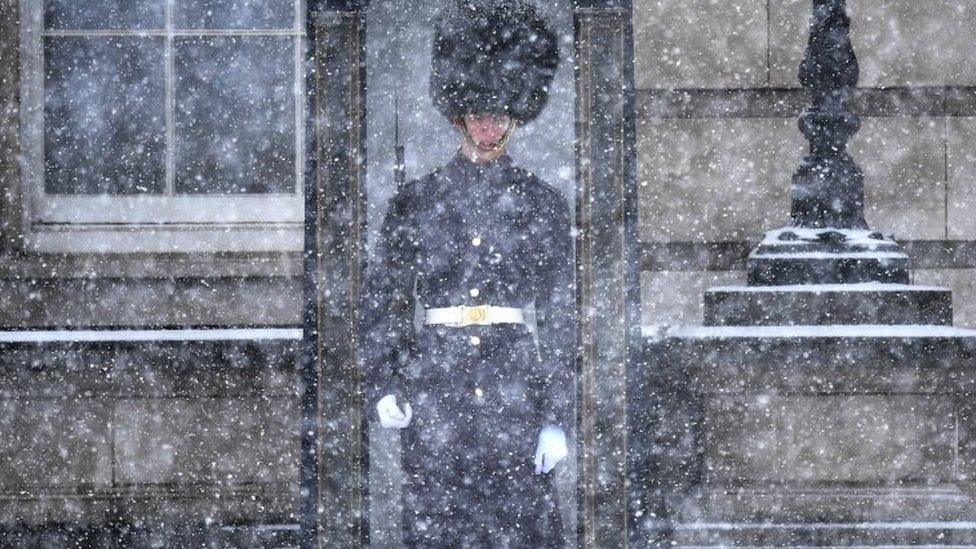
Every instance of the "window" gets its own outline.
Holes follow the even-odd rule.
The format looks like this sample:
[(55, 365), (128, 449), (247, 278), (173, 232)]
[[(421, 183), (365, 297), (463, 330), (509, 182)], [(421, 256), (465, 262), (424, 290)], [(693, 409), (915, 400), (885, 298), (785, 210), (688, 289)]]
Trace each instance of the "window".
[(35, 249), (51, 251), (260, 251), (301, 249), (303, 216), (304, 4), (299, 0), (22, 0), (24, 19), (22, 38), (24, 138), (27, 166), (28, 240)]

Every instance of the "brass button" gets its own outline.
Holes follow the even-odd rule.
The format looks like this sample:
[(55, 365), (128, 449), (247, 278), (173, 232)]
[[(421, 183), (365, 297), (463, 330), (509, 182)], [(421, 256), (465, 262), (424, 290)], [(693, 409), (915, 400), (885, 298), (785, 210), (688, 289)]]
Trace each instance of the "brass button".
[(472, 335), (469, 340), (472, 345), (479, 345), (480, 343), (480, 337), (476, 336), (477, 335)]
[(474, 393), (475, 391), (476, 396), (481, 397), (483, 396), (484, 392), (480, 387), (476, 387)]
[(480, 293), (478, 289), (477, 288), (473, 288), (469, 290), (469, 292), (470, 296), (475, 297), (477, 297), (479, 294)]

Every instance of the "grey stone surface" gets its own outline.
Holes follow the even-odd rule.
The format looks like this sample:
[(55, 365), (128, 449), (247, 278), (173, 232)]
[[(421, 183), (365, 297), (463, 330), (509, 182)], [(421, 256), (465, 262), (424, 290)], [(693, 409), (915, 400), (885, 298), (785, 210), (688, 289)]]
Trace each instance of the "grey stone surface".
[(19, 399), (70, 398), (132, 398), (203, 397), (217, 395), (229, 397), (254, 395), (277, 396), (295, 395), (298, 387), (298, 355), (301, 339), (269, 339), (265, 340), (238, 340), (142, 342), (108, 342), (8, 343), (0, 344), (0, 398)]
[(744, 272), (740, 271), (670, 271), (656, 272), (644, 271), (641, 275), (642, 325), (668, 325), (672, 326), (701, 324), (703, 319), (703, 309), (702, 294), (708, 287), (734, 284), (744, 279)]
[(756, 328), (753, 336), (730, 333), (736, 328), (716, 328), (727, 333), (723, 336), (693, 329), (671, 331), (674, 337), (668, 340), (668, 352), (673, 354), (673, 362), (666, 362), (669, 368), (683, 368), (693, 390), (726, 394), (802, 393), (810, 394), (847, 393), (867, 394), (876, 393), (962, 394), (976, 391), (976, 338), (934, 333), (924, 336), (905, 336), (892, 325), (890, 335), (860, 334), (851, 329), (847, 336), (790, 337), (792, 327), (763, 333), (763, 327)]
[(906, 240), (936, 240), (946, 238), (946, 207), (945, 119), (937, 117), (919, 117), (869, 118), (862, 118), (862, 128), (851, 140), (849, 150), (864, 173), (865, 216), (871, 229)]
[(789, 216), (790, 173), (801, 160), (805, 150), (805, 141), (796, 129), (795, 119), (639, 119), (637, 128), (638, 178), (640, 234), (641, 241), (713, 241), (755, 238), (765, 229), (785, 224)]
[(20, 136), (21, 90), (19, 47), (19, 14), (21, 3), (13, 0), (1, 0), (0, 5), (0, 195), (4, 206), (0, 210), (0, 224), (3, 228), (0, 250), (7, 250), (17, 243), (15, 227), (19, 227), (22, 221), (22, 209), (8, 207), (12, 204), (21, 204), (22, 184), (20, 164), (21, 152)]
[[(912, 0), (891, 0), (884, 2), (869, 0), (852, 0), (846, 3), (852, 20), (851, 32), (853, 45), (860, 61), (862, 73), (861, 84), (868, 87), (909, 86), (971, 85), (976, 79), (976, 71), (970, 61), (968, 46), (976, 36), (975, 7), (969, 3), (952, 0), (935, 0), (923, 2)], [(810, 3), (803, 0), (773, 0), (770, 5), (770, 85), (796, 87), (796, 70), (806, 44)]]
[(956, 436), (953, 403), (949, 397), (905, 395), (853, 396), (836, 395), (814, 396), (780, 396), (759, 394), (754, 396), (722, 397), (708, 400), (705, 410), (705, 470), (709, 484), (748, 484), (752, 482), (897, 484), (907, 482), (927, 484), (953, 482)]
[(25, 489), (28, 494), (39, 487), (57, 487), (67, 492), (85, 487), (98, 489), (111, 485), (113, 480), (112, 430), (113, 426), (112, 402), (97, 399), (75, 398), (48, 398), (44, 399), (4, 398), (0, 403), (0, 430), (4, 433), (0, 451), (0, 488), (3, 492), (15, 494)]
[(953, 313), (954, 325), (966, 328), (976, 328), (976, 269), (967, 268), (963, 269), (914, 269), (912, 282), (916, 284), (936, 285), (949, 288), (953, 293)]
[[(718, 546), (781, 547), (877, 547), (941, 546), (968, 547), (976, 545), (976, 531), (965, 522), (940, 521), (927, 524), (915, 522), (878, 524), (875, 528), (865, 529), (859, 523), (803, 524), (792, 523), (780, 524), (770, 524), (766, 522), (747, 523), (731, 526), (722, 523), (686, 524), (678, 525), (671, 542), (682, 547)], [(852, 506), (857, 502), (849, 502)]]
[[(908, 284), (910, 278), (908, 257), (894, 240), (864, 228), (852, 232), (850, 226), (865, 227), (859, 208), (855, 207), (850, 212), (850, 224), (845, 223), (845, 218), (838, 216), (833, 220), (847, 229), (813, 228), (828, 220), (817, 218), (794, 222), (799, 226), (774, 229), (766, 232), (762, 240), (746, 260), (747, 284), (751, 286), (772, 286), (814, 284), (887, 283)], [(807, 209), (811, 204), (805, 204), (803, 211), (817, 211)]]
[(947, 214), (947, 233), (944, 238), (971, 240), (976, 239), (976, 187), (973, 183), (972, 173), (976, 173), (976, 117), (962, 117), (947, 119), (947, 140), (946, 147), (948, 183)]
[[(787, 484), (765, 483), (707, 490), (698, 495), (685, 505), (683, 517), (688, 524), (711, 519), (733, 522), (747, 528), (749, 524), (779, 523), (786, 528), (795, 518), (816, 508), (834, 520), (833, 524), (847, 523), (852, 527), (865, 521), (874, 521), (874, 527), (881, 527), (883, 522), (904, 528), (910, 523), (923, 521), (944, 524), (951, 521), (965, 522), (972, 514), (973, 498), (958, 486), (950, 483), (931, 483), (906, 481), (894, 486), (879, 488), (856, 483)], [(814, 527), (819, 523), (814, 522), (807, 525)], [(792, 522), (794, 529), (799, 525)]]
[(766, 34), (767, 9), (765, 0), (748, 0), (737, 2), (727, 2), (712, 0), (637, 0), (633, 6), (634, 20), (635, 80), (637, 89), (656, 88), (702, 87), (711, 88), (738, 88), (763, 86), (767, 81)]
[[(633, 476), (664, 474), (671, 480), (659, 484), (662, 491), (641, 491), (632, 532), (637, 545), (654, 542), (699, 545), (880, 545), (956, 542), (966, 544), (975, 538), (976, 503), (971, 496), (972, 448), (970, 395), (976, 388), (976, 337), (948, 330), (943, 336), (919, 327), (884, 335), (884, 331), (817, 336), (781, 329), (689, 328), (672, 330), (665, 338), (649, 338), (642, 364), (631, 375), (634, 390), (643, 390), (647, 400), (632, 405), (630, 416), (643, 423), (631, 425), (633, 448), (644, 448), (648, 436), (671, 442), (665, 451), (636, 456), (630, 466)], [(667, 391), (654, 398), (653, 386)]]
[(142, 484), (172, 483), (177, 485), (198, 483), (231, 485), (261, 482), (297, 482), (299, 447), (298, 438), (299, 412), (297, 399), (284, 397), (272, 398), (251, 397), (237, 399), (217, 398), (120, 400), (114, 405), (117, 425), (115, 446), (118, 482)]
[[(639, 213), (641, 241), (716, 241), (755, 238), (765, 229), (785, 225), (789, 215), (789, 194), (790, 176), (806, 152), (806, 144), (793, 119), (760, 118), (748, 119), (661, 119), (641, 118), (638, 124)], [(851, 152), (865, 174), (865, 215), (872, 228), (902, 239), (945, 239), (946, 225), (946, 176), (944, 119), (935, 117), (863, 118), (862, 128), (851, 141)], [(950, 217), (969, 204), (969, 190), (962, 181), (952, 189), (958, 206), (950, 202)], [(958, 153), (957, 162), (968, 162), (966, 153)], [(970, 216), (953, 222), (967, 224)]]
[(799, 288), (780, 289), (770, 288), (713, 288), (706, 291), (704, 297), (704, 325), (709, 326), (870, 324), (919, 324), (952, 325), (952, 292), (947, 289), (922, 288), (907, 286), (887, 290), (847, 289), (837, 286), (822, 287), (808, 286)]
[(120, 278), (66, 279), (0, 279), (0, 326), (15, 328), (50, 326), (135, 326), (296, 325), (301, 323), (301, 278), (229, 277), (213, 279)]

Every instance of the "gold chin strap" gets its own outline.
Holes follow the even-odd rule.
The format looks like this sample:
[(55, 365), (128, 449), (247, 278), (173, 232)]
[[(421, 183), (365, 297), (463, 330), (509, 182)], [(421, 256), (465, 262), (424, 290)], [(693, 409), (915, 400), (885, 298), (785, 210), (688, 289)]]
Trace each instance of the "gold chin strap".
[(511, 118), (505, 133), (501, 139), (496, 143), (491, 145), (487, 148), (480, 146), (473, 138), (469, 132), (465, 118), (463, 116), (460, 118), (463, 133), (465, 138), (472, 147), (481, 152), (486, 153), (493, 153), (505, 146), (517, 125), (517, 119)]

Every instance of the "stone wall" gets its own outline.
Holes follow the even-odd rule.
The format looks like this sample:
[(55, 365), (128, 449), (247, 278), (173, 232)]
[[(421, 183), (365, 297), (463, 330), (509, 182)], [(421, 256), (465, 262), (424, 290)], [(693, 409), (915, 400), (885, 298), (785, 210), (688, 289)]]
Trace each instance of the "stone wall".
[[(710, 285), (744, 282), (744, 254), (761, 232), (788, 222), (790, 178), (805, 153), (806, 141), (797, 129), (796, 117), (807, 102), (795, 76), (805, 48), (810, 0), (745, 0), (731, 3), (718, 0), (635, 0), (635, 69), (638, 92), (638, 174), (641, 232), (645, 270), (642, 277), (643, 319), (648, 324), (695, 324), (701, 322), (701, 290)], [(850, 150), (865, 173), (866, 216), (872, 227), (905, 242), (911, 253), (914, 283), (947, 285), (955, 291), (955, 323), (961, 326), (976, 326), (976, 287), (974, 283), (976, 219), (971, 213), (976, 202), (976, 140), (976, 68), (969, 51), (976, 34), (976, 6), (957, 0), (891, 1), (850, 0), (851, 38), (862, 69), (855, 106), (862, 117), (862, 129), (851, 139)]]
[(129, 524), (170, 519), (223, 524), (245, 521), (294, 522), (297, 507), (299, 452), (298, 352), (301, 342), (294, 333), (277, 339), (223, 340), (52, 342), (0, 342), (0, 424), (8, 435), (0, 448), (0, 526), (72, 522), (81, 527), (109, 522)]

